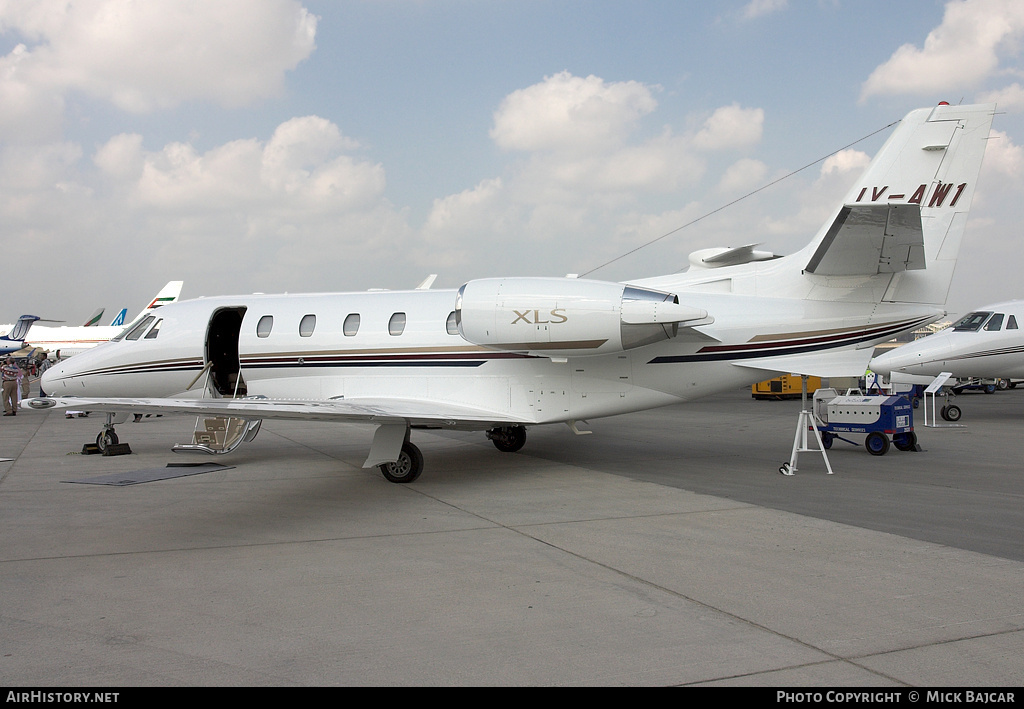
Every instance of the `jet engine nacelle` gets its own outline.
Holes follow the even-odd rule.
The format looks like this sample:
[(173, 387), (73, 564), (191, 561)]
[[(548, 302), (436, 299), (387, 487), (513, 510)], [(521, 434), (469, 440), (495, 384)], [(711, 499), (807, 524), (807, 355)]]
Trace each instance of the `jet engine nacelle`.
[(627, 350), (673, 337), (680, 322), (709, 323), (707, 311), (679, 305), (677, 296), (669, 293), (610, 282), (565, 278), (496, 278), (469, 281), (459, 289), (456, 304), (456, 320), (460, 334), (471, 343), (497, 350), (533, 353), (556, 358), (603, 354)]

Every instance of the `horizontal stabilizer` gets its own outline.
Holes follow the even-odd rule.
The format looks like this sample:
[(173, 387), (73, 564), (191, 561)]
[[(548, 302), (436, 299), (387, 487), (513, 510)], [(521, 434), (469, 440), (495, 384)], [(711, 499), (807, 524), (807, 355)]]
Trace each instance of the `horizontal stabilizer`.
[(804, 270), (817, 275), (872, 275), (922, 269), (926, 267), (920, 206), (914, 204), (897, 205), (844, 205)]

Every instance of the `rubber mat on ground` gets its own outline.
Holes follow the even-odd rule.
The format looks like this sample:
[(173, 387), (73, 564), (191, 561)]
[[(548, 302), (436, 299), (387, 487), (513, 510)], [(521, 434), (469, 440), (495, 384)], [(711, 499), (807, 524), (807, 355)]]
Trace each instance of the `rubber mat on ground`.
[(169, 464), (163, 468), (155, 468), (132, 471), (128, 471), (83, 479), (61, 481), (70, 483), (125, 486), (200, 474), (230, 469), (234, 467), (211, 463)]

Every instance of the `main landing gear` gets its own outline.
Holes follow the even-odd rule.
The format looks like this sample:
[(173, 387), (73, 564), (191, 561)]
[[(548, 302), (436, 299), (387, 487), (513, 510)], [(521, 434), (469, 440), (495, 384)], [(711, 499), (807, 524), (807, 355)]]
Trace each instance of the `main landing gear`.
[(525, 445), (526, 439), (526, 428), (521, 425), (515, 425), (491, 429), (486, 432), (487, 437), (491, 440), (498, 449), (503, 452), (515, 452), (521, 449)]
[[(406, 439), (402, 446), (398, 459), (393, 462), (383, 463), (378, 466), (384, 477), (389, 481), (395, 483), (412, 483), (421, 475), (424, 465), (423, 457), (419, 448)], [(524, 446), (526, 441), (526, 427), (519, 425), (492, 428), (486, 432), (487, 437), (493, 442), (496, 448), (503, 452), (516, 452)]]
[(423, 456), (418, 448), (407, 439), (403, 444), (398, 458), (395, 462), (383, 463), (378, 467), (387, 480), (394, 483), (411, 483), (419, 477), (423, 470)]

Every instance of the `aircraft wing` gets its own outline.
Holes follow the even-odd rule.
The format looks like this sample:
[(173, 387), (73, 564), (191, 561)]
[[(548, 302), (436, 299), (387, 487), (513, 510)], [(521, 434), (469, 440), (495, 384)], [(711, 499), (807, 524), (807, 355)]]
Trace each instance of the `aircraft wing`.
[(828, 352), (793, 355), (734, 362), (734, 365), (776, 373), (780, 372), (819, 377), (858, 377), (864, 375), (873, 353), (873, 347), (857, 350), (843, 350)]
[(358, 398), (321, 400), (275, 400), (263, 398), (224, 399), (99, 398), (74, 397), (39, 397), (22, 402), (35, 409), (64, 408), (94, 412), (135, 413), (157, 413), (232, 417), (252, 420), (263, 419), (309, 420), (375, 424), (394, 424), (479, 430), (504, 425), (533, 423), (504, 414), (479, 408), (422, 400), (383, 398)]

